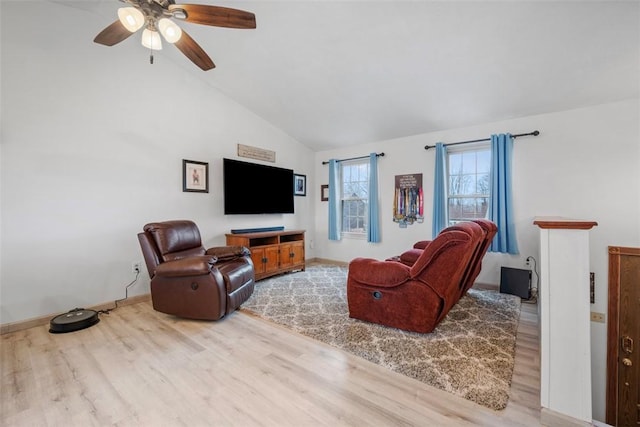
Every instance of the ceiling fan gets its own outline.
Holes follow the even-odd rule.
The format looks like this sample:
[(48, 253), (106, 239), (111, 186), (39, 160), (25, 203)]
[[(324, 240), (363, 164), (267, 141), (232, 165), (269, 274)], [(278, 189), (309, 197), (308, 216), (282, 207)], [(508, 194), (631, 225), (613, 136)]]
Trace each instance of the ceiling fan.
[(118, 9), (118, 19), (99, 33), (95, 38), (94, 42), (108, 46), (112, 46), (126, 39), (140, 29), (144, 27), (142, 35), (142, 45), (151, 49), (150, 60), (153, 64), (153, 50), (162, 50), (161, 34), (167, 42), (174, 44), (183, 54), (204, 71), (214, 68), (215, 64), (203, 49), (183, 30), (172, 19), (199, 24), (229, 28), (250, 29), (256, 28), (255, 14), (249, 12), (225, 7), (195, 4), (175, 4), (175, 0), (119, 0), (131, 6)]

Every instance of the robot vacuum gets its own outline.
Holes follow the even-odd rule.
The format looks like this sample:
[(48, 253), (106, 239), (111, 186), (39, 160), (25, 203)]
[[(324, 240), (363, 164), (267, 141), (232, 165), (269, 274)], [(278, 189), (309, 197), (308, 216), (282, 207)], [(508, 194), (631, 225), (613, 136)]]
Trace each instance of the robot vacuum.
[(49, 333), (63, 333), (75, 331), (87, 328), (94, 325), (99, 322), (98, 313), (93, 310), (81, 308), (76, 308), (68, 312), (57, 316), (51, 319)]

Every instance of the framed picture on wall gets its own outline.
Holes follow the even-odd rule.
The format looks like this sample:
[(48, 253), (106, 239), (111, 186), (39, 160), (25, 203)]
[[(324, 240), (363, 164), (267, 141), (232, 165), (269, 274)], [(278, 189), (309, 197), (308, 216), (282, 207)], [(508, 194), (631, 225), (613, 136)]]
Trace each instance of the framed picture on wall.
[(183, 159), (182, 163), (183, 165), (183, 192), (198, 192), (207, 193), (209, 192), (208, 177), (208, 163)]
[(329, 199), (329, 186), (327, 185), (321, 185), (321, 201), (328, 201)]
[(294, 195), (299, 196), (306, 196), (306, 175), (294, 174)]

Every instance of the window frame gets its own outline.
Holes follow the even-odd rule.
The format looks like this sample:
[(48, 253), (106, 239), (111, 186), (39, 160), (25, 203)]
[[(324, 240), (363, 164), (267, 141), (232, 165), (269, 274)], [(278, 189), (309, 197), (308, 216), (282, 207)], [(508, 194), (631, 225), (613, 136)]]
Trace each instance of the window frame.
[[(470, 143), (455, 147), (447, 147), (446, 158), (446, 180), (445, 184), (446, 200), (446, 212), (447, 226), (450, 226), (458, 222), (471, 220), (479, 217), (459, 218), (451, 220), (450, 209), (450, 201), (452, 198), (465, 199), (477, 199), (486, 198), (487, 202), (487, 209), (484, 216), (485, 219), (488, 214), (488, 206), (490, 203), (490, 182), (487, 187), (487, 193), (468, 193), (457, 195), (451, 195), (450, 190), (451, 176), (451, 161), (450, 156), (468, 152), (487, 152), (489, 155), (489, 169), (487, 173), (489, 180), (491, 175), (490, 166), (491, 168), (491, 143), (483, 141), (482, 142)], [(476, 169), (474, 174), (477, 178), (479, 175), (477, 171), (477, 162)]]
[[(340, 167), (339, 171), (340, 187), (339, 199), (340, 207), (340, 233), (343, 238), (356, 239), (362, 240), (367, 238), (368, 228), (368, 209), (369, 199), (346, 197), (344, 196), (345, 178), (345, 167), (358, 166), (362, 166), (366, 167), (366, 173), (367, 177), (366, 182), (368, 197), (368, 188), (370, 180), (369, 162), (369, 158), (364, 158), (360, 159), (357, 159), (341, 161), (339, 165)], [(362, 215), (355, 215), (355, 218), (361, 218), (364, 225), (363, 231), (353, 231), (351, 230), (345, 231), (345, 202), (355, 201), (364, 201), (364, 211)], [(352, 180), (348, 182), (358, 182), (363, 183), (366, 181), (354, 181)]]

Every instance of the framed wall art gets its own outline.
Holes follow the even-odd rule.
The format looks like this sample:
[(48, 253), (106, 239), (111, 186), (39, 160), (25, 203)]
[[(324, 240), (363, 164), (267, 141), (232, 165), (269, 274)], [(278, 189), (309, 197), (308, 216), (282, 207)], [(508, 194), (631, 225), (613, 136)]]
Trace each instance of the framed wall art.
[(294, 174), (294, 195), (299, 196), (306, 196), (306, 175)]
[(329, 186), (327, 185), (321, 185), (321, 193), (320, 191), (321, 197), (321, 201), (328, 201), (329, 199)]
[(209, 163), (183, 159), (182, 163), (183, 165), (183, 192), (198, 192), (207, 193), (209, 192), (208, 177), (208, 164)]
[(399, 223), (400, 228), (406, 228), (407, 224), (420, 223), (424, 222), (424, 199), (422, 177), (422, 173), (413, 174), (399, 175), (395, 176), (395, 192), (393, 206), (393, 221)]

